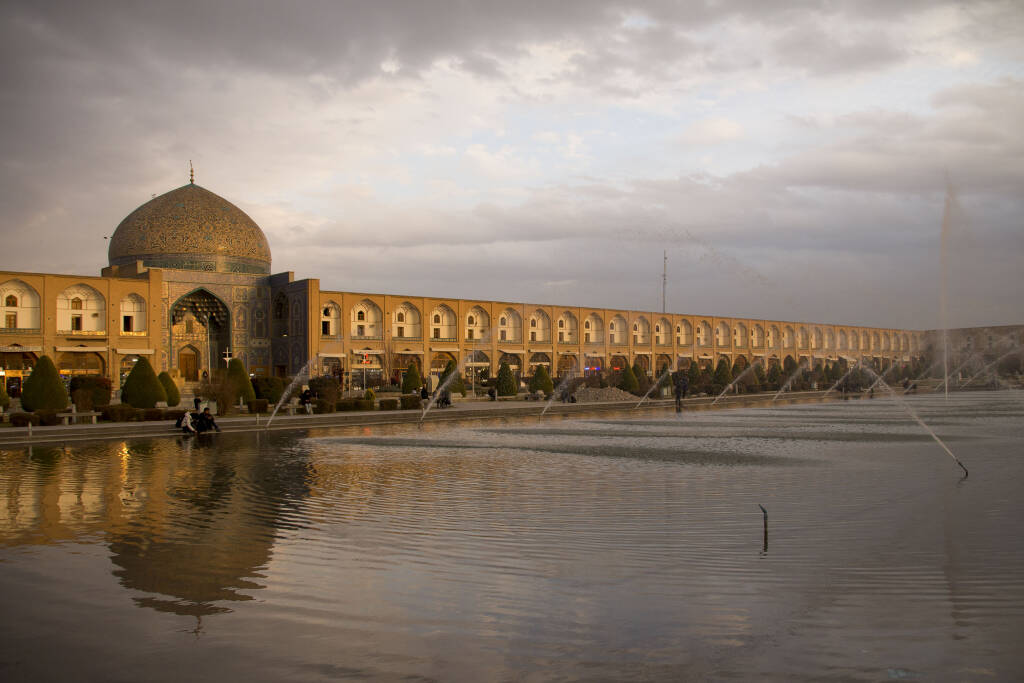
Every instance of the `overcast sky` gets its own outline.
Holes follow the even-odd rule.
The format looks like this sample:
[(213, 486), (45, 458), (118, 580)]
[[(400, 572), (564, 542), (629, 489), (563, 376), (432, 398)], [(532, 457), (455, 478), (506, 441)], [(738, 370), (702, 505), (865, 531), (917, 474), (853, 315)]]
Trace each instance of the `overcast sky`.
[(190, 158), (199, 184), (237, 204), (265, 230), (276, 270), (321, 279), (321, 288), (661, 310), (662, 250), (668, 250), (668, 311), (918, 328), (939, 325), (940, 235), (947, 175), (957, 194), (949, 280), (954, 325), (1024, 323), (1024, 6), (1020, 2), (811, 1), (623, 2), (579, 1), (176, 2), (5, 2), (0, 10), (2, 269), (97, 275), (106, 262), (106, 236), (140, 203), (187, 182)]

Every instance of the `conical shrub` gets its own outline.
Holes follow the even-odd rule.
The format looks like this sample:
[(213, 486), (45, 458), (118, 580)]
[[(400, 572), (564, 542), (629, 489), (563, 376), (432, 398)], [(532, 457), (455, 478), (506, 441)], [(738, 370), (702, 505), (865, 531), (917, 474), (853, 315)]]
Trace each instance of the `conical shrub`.
[(638, 392), (639, 388), (639, 384), (635, 375), (631, 367), (627, 364), (624, 368), (621, 375), (619, 386), (620, 389), (632, 393)]
[(167, 402), (167, 395), (148, 360), (141, 356), (135, 363), (122, 388), (121, 402), (136, 408), (150, 409), (155, 407), (157, 402)]
[(402, 382), (402, 393), (405, 394), (418, 392), (423, 383), (421, 376), (415, 363), (410, 364)]
[(504, 362), (500, 364), (497, 379), (497, 393), (501, 396), (513, 396), (517, 394), (517, 383), (513, 374), (508, 364)]
[(530, 381), (529, 386), (531, 392), (542, 392), (549, 395), (554, 391), (553, 382), (547, 370), (546, 366), (542, 365), (537, 365), (533, 375)]
[(240, 398), (246, 404), (256, 398), (254, 389), (244, 365), (240, 358), (233, 358), (228, 362), (227, 375), (228, 381), (232, 383), (234, 387), (234, 398), (233, 402), (237, 402)]
[(180, 393), (176, 385), (168, 372), (164, 371), (158, 375), (158, 380), (164, 388), (167, 398), (167, 406), (172, 408), (180, 404)]
[(21, 404), (24, 411), (31, 412), (37, 410), (62, 410), (68, 407), (69, 397), (60, 376), (51, 359), (43, 354), (36, 363), (30, 375), (24, 382), (21, 397)]

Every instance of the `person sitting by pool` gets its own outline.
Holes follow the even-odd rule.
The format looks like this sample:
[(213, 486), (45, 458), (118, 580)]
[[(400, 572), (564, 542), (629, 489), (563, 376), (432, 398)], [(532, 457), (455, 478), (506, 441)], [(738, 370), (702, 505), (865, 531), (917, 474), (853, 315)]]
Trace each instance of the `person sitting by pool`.
[(179, 424), (184, 434), (194, 434), (198, 432), (193, 425), (192, 415), (186, 411), (182, 416), (179, 422)]
[(199, 433), (201, 433), (212, 430), (219, 432), (221, 431), (208, 407), (207, 406), (197, 420), (196, 428)]

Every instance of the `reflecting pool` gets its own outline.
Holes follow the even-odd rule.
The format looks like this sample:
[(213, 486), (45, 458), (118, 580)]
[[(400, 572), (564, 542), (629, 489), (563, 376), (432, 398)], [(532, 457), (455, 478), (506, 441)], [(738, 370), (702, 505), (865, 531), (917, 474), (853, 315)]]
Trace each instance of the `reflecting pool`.
[[(883, 399), (683, 414), (656, 411), (533, 419), (203, 436), (201, 440), (151, 439), (0, 451), (0, 679), (17, 680), (333, 680), (338, 678), (453, 680), (889, 680), (1009, 680), (1024, 677), (1024, 457), (1024, 394), (980, 393), (914, 399), (910, 403), (971, 471), (968, 480), (944, 451), (894, 403)], [(769, 511), (766, 531), (759, 504)]]

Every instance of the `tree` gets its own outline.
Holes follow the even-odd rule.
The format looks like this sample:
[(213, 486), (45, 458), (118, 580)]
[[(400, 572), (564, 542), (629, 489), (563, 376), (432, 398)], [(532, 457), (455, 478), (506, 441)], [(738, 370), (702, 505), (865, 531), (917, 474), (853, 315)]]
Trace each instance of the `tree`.
[(637, 393), (639, 389), (639, 383), (630, 366), (626, 365), (622, 372), (620, 380), (619, 388), (630, 393)]
[(690, 363), (687, 372), (687, 376), (689, 391), (696, 393), (702, 385), (702, 373), (699, 364), (695, 360)]
[(229, 382), (233, 384), (235, 391), (232, 397), (232, 402), (235, 403), (240, 399), (246, 404), (256, 398), (254, 389), (244, 365), (240, 358), (231, 358), (228, 364), (227, 371), (227, 378)]
[(497, 378), (497, 393), (501, 396), (514, 396), (517, 392), (516, 382), (512, 372), (508, 364), (503, 361), (500, 365)]
[(44, 355), (39, 358), (30, 375), (24, 382), (21, 397), (21, 403), (23, 410), (30, 412), (37, 410), (63, 410), (68, 406), (69, 400), (68, 394), (51, 359)]
[(798, 367), (797, 363), (791, 356), (787, 355), (784, 360), (783, 365), (783, 370), (787, 378), (795, 373)]
[(252, 377), (251, 382), (255, 394), (258, 399), (266, 399), (272, 405), (276, 405), (280, 399), (284, 391), (285, 387), (281, 379), (277, 377)]
[(755, 364), (753, 372), (758, 392), (764, 389), (767, 380), (762, 363)]
[(542, 392), (549, 396), (554, 390), (554, 385), (545, 365), (538, 365), (529, 383), (529, 388), (531, 392)]
[(140, 357), (135, 363), (122, 388), (121, 401), (135, 408), (151, 409), (155, 407), (157, 402), (167, 402), (167, 394), (146, 357)]
[(108, 378), (96, 375), (77, 375), (70, 380), (69, 391), (72, 401), (81, 412), (91, 410), (96, 406), (110, 405), (112, 386)]
[(732, 374), (728, 360), (724, 357), (721, 357), (714, 372), (713, 383), (716, 385), (720, 385), (722, 389), (731, 384), (733, 379)]
[(638, 383), (638, 388), (637, 390), (640, 395), (646, 394), (649, 389), (650, 389), (651, 381), (647, 374), (637, 360), (632, 367), (632, 372)]
[(168, 372), (162, 371), (158, 376), (158, 380), (164, 388), (167, 398), (167, 407), (176, 407), (180, 402), (180, 393), (176, 385)]
[(10, 404), (10, 399), (6, 391), (5, 385), (5, 381), (2, 379), (0, 379), (0, 412), (7, 409)]
[(402, 382), (402, 393), (417, 393), (423, 384), (417, 365), (411, 362)]
[(778, 363), (772, 363), (769, 368), (767, 375), (767, 382), (770, 389), (776, 390), (780, 387), (782, 380), (782, 372)]

